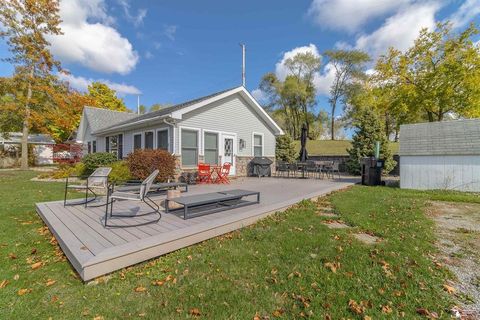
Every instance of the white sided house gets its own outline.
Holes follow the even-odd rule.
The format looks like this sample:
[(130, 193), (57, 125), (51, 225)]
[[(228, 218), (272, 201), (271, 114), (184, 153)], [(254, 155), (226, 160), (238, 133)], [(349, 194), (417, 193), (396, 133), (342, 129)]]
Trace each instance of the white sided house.
[(442, 189), (480, 192), (480, 119), (469, 119), (440, 122), (402, 125), (400, 129), (400, 188), (417, 189)]
[(120, 160), (136, 149), (166, 149), (178, 158), (177, 170), (180, 172), (196, 169), (199, 163), (222, 164), (228, 162), (232, 163), (231, 175), (244, 176), (248, 174), (248, 164), (253, 157), (267, 157), (275, 160), (276, 136), (284, 134), (282, 130), (243, 86), (216, 93), (156, 111), (141, 115), (95, 108), (85, 107), (77, 135), (77, 141), (83, 143), (86, 152), (114, 152)]

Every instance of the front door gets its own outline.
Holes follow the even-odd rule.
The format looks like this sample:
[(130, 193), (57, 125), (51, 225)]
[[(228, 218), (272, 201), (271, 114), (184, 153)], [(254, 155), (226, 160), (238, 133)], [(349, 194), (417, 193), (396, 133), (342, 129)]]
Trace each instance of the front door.
[(223, 142), (222, 146), (223, 150), (222, 165), (227, 162), (231, 163), (232, 165), (230, 171), (230, 175), (235, 175), (235, 166), (236, 144), (236, 137), (233, 135), (226, 135), (224, 134), (222, 138)]

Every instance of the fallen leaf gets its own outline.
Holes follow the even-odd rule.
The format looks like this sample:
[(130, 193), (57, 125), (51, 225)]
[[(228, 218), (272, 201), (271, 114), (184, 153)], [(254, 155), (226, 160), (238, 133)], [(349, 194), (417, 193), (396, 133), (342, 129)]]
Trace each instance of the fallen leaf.
[(32, 248), (31, 253), (32, 255), (37, 253), (37, 249), (36, 248)]
[(384, 305), (383, 307), (382, 305), (381, 311), (382, 309), (382, 313), (387, 314), (393, 313), (391, 312), (393, 311), (392, 308), (388, 305)]
[(430, 315), (430, 313), (427, 309), (423, 308), (418, 308), (417, 307), (416, 312), (421, 315), (428, 316)]
[(146, 313), (139, 313), (138, 316), (141, 317), (145, 317), (146, 315)]
[(364, 320), (371, 320), (373, 319), (369, 316), (365, 315), (363, 319)]
[(451, 294), (455, 293), (456, 289), (453, 287), (446, 284), (443, 285), (444, 290), (450, 294)]
[(52, 303), (56, 303), (54, 302), (58, 301), (58, 296), (54, 295), (53, 297), (52, 295), (51, 302)]
[(159, 280), (154, 280), (156, 281), (152, 281), (152, 285), (157, 286), (161, 286), (166, 282)]
[(361, 314), (365, 311), (365, 307), (364, 306), (359, 304), (354, 300), (350, 299), (348, 303), (350, 310), (356, 314)]
[(169, 275), (165, 278), (165, 282), (166, 280), (167, 282), (173, 279), (173, 275)]
[(40, 268), (41, 266), (42, 268), (43, 262), (38, 262), (33, 264), (32, 263), (31, 268), (32, 270), (36, 270)]
[(13, 259), (17, 259), (17, 256), (13, 253), (9, 253), (8, 256), (9, 258), (13, 260)]
[(33, 290), (31, 289), (19, 289), (17, 293), (20, 296), (22, 296), (26, 294), (31, 292)]
[(284, 312), (284, 310), (280, 309), (276, 309), (278, 310), (273, 311), (272, 315), (275, 317), (280, 317)]
[(13, 278), (14, 280), (18, 280), (20, 276), (17, 274), (15, 274)]
[(51, 286), (56, 283), (56, 280), (50, 279), (48, 279), (46, 283), (46, 286)]
[(142, 286), (139, 286), (135, 288), (134, 291), (137, 292), (145, 292), (147, 289), (146, 288)]
[(199, 309), (197, 308), (192, 308), (191, 310), (190, 308), (189, 314), (195, 317), (197, 317), (201, 315), (201, 313)]
[(337, 273), (336, 272), (340, 267), (340, 263), (338, 262), (330, 263), (332, 262), (328, 262), (324, 264), (325, 267), (330, 269), (333, 273)]
[(8, 285), (9, 281), (5, 279), (5, 281), (4, 279), (1, 283), (0, 281), (0, 288), (4, 288)]
[(259, 314), (257, 313), (259, 312), (256, 312), (253, 318), (253, 320), (261, 320), (261, 318)]
[(104, 317), (99, 315), (98, 315), (94, 317), (93, 320), (104, 320)]

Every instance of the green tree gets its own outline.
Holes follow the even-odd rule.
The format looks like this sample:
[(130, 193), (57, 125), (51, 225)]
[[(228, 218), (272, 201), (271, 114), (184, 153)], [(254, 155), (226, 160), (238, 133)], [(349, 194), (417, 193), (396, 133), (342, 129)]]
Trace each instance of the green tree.
[(375, 147), (376, 141), (380, 141), (380, 158), (385, 160), (384, 174), (388, 174), (395, 167), (396, 163), (393, 159), (388, 140), (386, 137), (380, 120), (372, 110), (364, 109), (357, 113), (355, 119), (353, 119), (353, 125), (355, 128), (355, 132), (352, 139), (352, 147), (347, 150), (349, 154), (349, 158), (346, 163), (348, 172), (355, 175), (360, 174), (361, 163), (362, 157), (370, 157), (375, 155)]
[[(388, 53), (380, 58), (376, 65), (376, 71), (383, 81), (392, 85), (399, 96), (401, 103), (408, 107), (408, 112), (429, 121), (442, 121), (447, 114), (453, 114), (463, 117), (480, 116), (480, 48), (473, 43), (472, 36), (479, 33), (473, 24), (461, 33), (453, 33), (448, 23), (439, 23), (434, 31), (423, 29), (412, 47), (403, 53), (391, 48)], [(383, 95), (383, 91), (378, 92)]]
[(283, 136), (278, 136), (276, 140), (276, 159), (282, 161), (291, 162), (295, 160), (296, 156), (296, 152), (294, 142), (292, 138), (288, 135), (281, 135)]
[(92, 82), (88, 87), (87, 96), (91, 98), (95, 101), (95, 107), (102, 108), (119, 111), (127, 111), (127, 108), (123, 100), (123, 99), (116, 97), (116, 91), (108, 87), (106, 84), (98, 82)]
[(156, 111), (169, 107), (174, 105), (170, 103), (156, 103), (152, 105), (151, 104), (149, 111), (150, 112)]
[(268, 98), (268, 102), (265, 108), (271, 112), (278, 110), (282, 113), (284, 128), (294, 139), (299, 139), (302, 124), (305, 122), (310, 136), (310, 126), (311, 122), (309, 114), (316, 102), (315, 99), (316, 94), (313, 79), (315, 73), (320, 67), (322, 61), (311, 53), (300, 53), (286, 60), (285, 65), (289, 71), (289, 75), (282, 81), (276, 77), (274, 73), (268, 73), (263, 76), (260, 86), (260, 89), (265, 92)]
[(31, 123), (31, 107), (37, 93), (37, 83), (50, 76), (51, 71), (55, 68), (60, 69), (60, 63), (54, 59), (49, 50), (50, 43), (46, 40), (46, 36), (61, 34), (59, 11), (59, 3), (55, 0), (10, 0), (0, 2), (0, 25), (4, 25), (0, 32), (0, 37), (5, 39), (12, 56), (4, 59), (15, 66), (15, 73), (14, 77), (15, 89), (12, 96), (22, 115), (21, 168), (28, 169), (28, 139)]
[(344, 101), (344, 106), (348, 95), (348, 91), (350, 90), (350, 86), (354, 80), (363, 78), (366, 75), (364, 71), (366, 62), (370, 61), (370, 57), (364, 52), (356, 50), (330, 50), (325, 52), (325, 54), (329, 59), (329, 64), (332, 65), (335, 71), (335, 75), (334, 80), (330, 89), (330, 94), (329, 101), (331, 109), (331, 125), (330, 123), (331, 131), (331, 140), (335, 140), (335, 112), (339, 103)]

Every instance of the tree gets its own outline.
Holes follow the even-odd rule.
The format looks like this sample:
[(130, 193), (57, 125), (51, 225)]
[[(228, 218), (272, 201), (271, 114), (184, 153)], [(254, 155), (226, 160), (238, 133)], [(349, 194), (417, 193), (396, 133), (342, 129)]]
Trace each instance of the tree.
[(15, 65), (15, 83), (16, 87), (14, 100), (18, 107), (22, 109), (23, 116), (21, 150), (22, 150), (21, 163), (21, 169), (28, 169), (28, 137), (31, 124), (31, 105), (36, 93), (36, 85), (39, 80), (48, 77), (53, 68), (60, 69), (60, 63), (54, 59), (49, 50), (49, 43), (45, 36), (61, 34), (59, 11), (59, 3), (55, 0), (9, 0), (0, 2), (0, 23), (4, 29), (0, 30), (0, 37), (5, 38), (12, 56), (5, 60)]
[(149, 112), (157, 111), (162, 109), (165, 108), (173, 106), (171, 103), (156, 103), (152, 105), (151, 105), (149, 109)]
[(465, 30), (457, 34), (453, 33), (448, 23), (439, 23), (434, 31), (423, 29), (412, 47), (403, 53), (391, 48), (388, 53), (380, 58), (376, 65), (376, 71), (383, 80), (393, 86), (397, 92), (402, 103), (408, 107), (408, 111), (419, 118), (427, 119), (429, 121), (442, 121), (447, 113), (462, 117), (480, 116), (480, 53), (480, 49), (472, 42), (472, 36), (479, 33), (473, 24)]
[(332, 65), (335, 71), (335, 75), (333, 83), (330, 89), (330, 96), (329, 101), (331, 108), (331, 140), (335, 140), (335, 113), (338, 103), (343, 101), (345, 103), (350, 84), (356, 79), (362, 78), (364, 75), (364, 69), (365, 65), (371, 58), (364, 52), (356, 50), (330, 50), (325, 52), (325, 54), (329, 59), (329, 64)]
[(123, 100), (123, 99), (116, 97), (116, 91), (108, 87), (106, 84), (98, 82), (92, 82), (88, 87), (87, 96), (93, 99), (95, 105), (93, 106), (100, 108), (119, 111), (127, 111), (127, 108)]
[(268, 96), (268, 102), (264, 109), (271, 112), (278, 110), (283, 114), (284, 129), (295, 139), (299, 138), (302, 124), (306, 122), (309, 135), (311, 122), (309, 114), (316, 102), (315, 99), (316, 94), (313, 79), (315, 73), (320, 67), (321, 59), (308, 52), (306, 53), (300, 53), (286, 60), (285, 65), (290, 72), (282, 82), (274, 73), (267, 73), (263, 77), (259, 88)]
[(289, 163), (295, 160), (296, 156), (296, 152), (294, 143), (292, 138), (288, 135), (282, 135), (277, 137), (276, 142), (276, 155), (275, 155), (277, 160), (289, 162)]
[(375, 156), (375, 147), (376, 141), (380, 141), (380, 158), (385, 160), (384, 173), (389, 173), (395, 167), (396, 163), (393, 159), (388, 140), (385, 135), (382, 125), (378, 117), (372, 110), (364, 109), (359, 112), (353, 120), (353, 124), (356, 129), (352, 139), (352, 147), (347, 150), (350, 156), (346, 163), (348, 172), (355, 175), (360, 174), (361, 162), (362, 158), (367, 157)]

